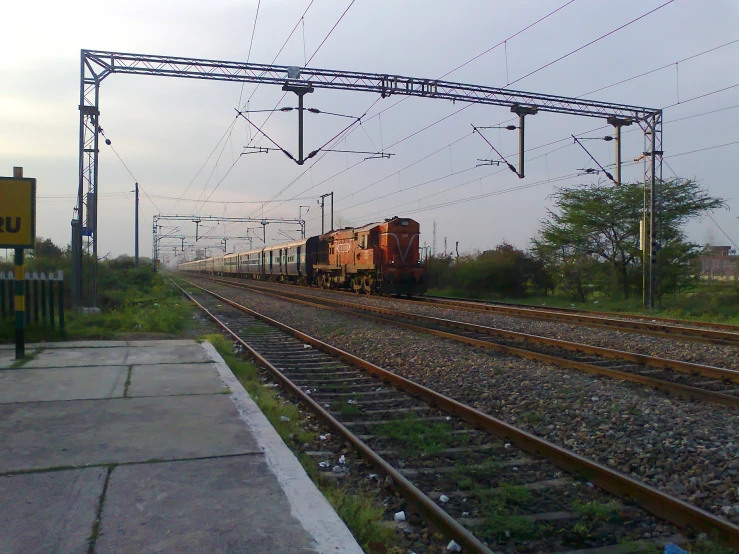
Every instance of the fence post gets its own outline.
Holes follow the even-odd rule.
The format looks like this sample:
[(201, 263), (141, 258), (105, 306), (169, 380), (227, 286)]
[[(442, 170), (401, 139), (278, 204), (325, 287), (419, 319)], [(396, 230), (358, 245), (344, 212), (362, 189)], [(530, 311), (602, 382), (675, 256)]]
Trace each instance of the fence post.
[[(65, 324), (64, 313), (64, 298), (63, 277), (58, 280), (58, 297), (59, 319), (59, 327), (60, 331), (64, 329)], [(62, 273), (60, 270), (60, 277)]]
[(39, 285), (38, 274), (34, 272), (32, 276), (32, 288), (33, 290), (32, 294), (34, 322), (37, 323), (39, 322)]
[(48, 284), (47, 277), (45, 273), (41, 273), (40, 280), (40, 285), (41, 293), (40, 297), (41, 311), (41, 318), (43, 323), (46, 324), (47, 322), (47, 295), (46, 291)]
[(49, 278), (49, 307), (50, 325), (51, 329), (55, 329), (55, 313), (54, 284), (53, 276), (50, 273)]
[(7, 314), (6, 307), (6, 303), (7, 297), (6, 299), (5, 284), (5, 273), (0, 271), (0, 320), (5, 320)]
[(25, 277), (24, 266), (24, 252), (23, 248), (16, 248), (14, 253), (15, 273), (15, 295), (14, 299), (15, 319), (15, 328), (16, 342), (15, 347), (16, 359), (21, 359), (25, 357), (24, 317), (28, 313), (24, 308)]

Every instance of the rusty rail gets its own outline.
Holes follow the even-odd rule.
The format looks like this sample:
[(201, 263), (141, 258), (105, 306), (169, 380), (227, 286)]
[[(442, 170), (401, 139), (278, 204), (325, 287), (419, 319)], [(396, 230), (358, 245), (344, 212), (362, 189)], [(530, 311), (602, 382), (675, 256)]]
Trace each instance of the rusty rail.
[[(534, 341), (571, 350), (600, 355), (606, 357), (641, 363), (655, 367), (671, 369), (683, 373), (698, 373), (708, 377), (724, 379), (739, 383), (739, 371), (637, 354), (576, 343), (449, 320), (360, 304), (322, 297), (317, 297), (291, 291), (280, 291), (244, 283), (239, 283), (213, 278), (206, 278), (216, 283), (255, 291), (279, 298), (288, 298), (292, 301), (372, 320), (382, 323), (388, 323), (414, 331), (426, 333), (471, 345), (495, 350), (527, 359), (546, 363), (565, 368), (574, 369), (588, 373), (646, 385), (658, 390), (687, 398), (710, 402), (739, 409), (739, 397), (612, 368), (608, 368), (552, 355), (500, 344), (399, 321), (356, 312), (350, 310), (359, 310), (447, 325), (503, 337)], [(324, 304), (323, 302), (349, 307), (349, 310)]]
[[(283, 388), (305, 405), (329, 427), (353, 446), (383, 477), (388, 476), (392, 479), (394, 488), (400, 492), (408, 502), (434, 526), (465, 548), (480, 554), (494, 554), (481, 541), (443, 510), (407, 479), (336, 419), (310, 396), (297, 386), (279, 370), (253, 349), (235, 333), (181, 287), (175, 283), (178, 288), (195, 304), (200, 308), (223, 330), (244, 348), (258, 363), (272, 373)], [(194, 284), (189, 283), (229, 305), (279, 328), (307, 342), (312, 338), (249, 309)], [(317, 346), (320, 341), (310, 343)]]
[[(423, 399), (430, 404), (483, 429), (502, 440), (510, 441), (519, 448), (533, 455), (545, 458), (564, 471), (581, 477), (615, 496), (632, 501), (649, 512), (679, 527), (688, 528), (707, 533), (734, 548), (739, 548), (739, 527), (708, 512), (593, 461), (585, 458), (473, 408), (382, 368), (261, 314), (193, 283), (188, 283), (227, 304), (282, 330), (311, 345), (333, 356), (344, 360), (391, 384)], [(291, 383), (300, 397), (311, 401), (311, 406), (316, 404), (312, 399)], [(350, 435), (349, 431), (319, 406), (322, 412)], [(448, 517), (446, 513), (429, 500), (430, 504)], [(421, 494), (409, 481), (403, 481)], [(275, 368), (283, 380), (290, 381)], [(368, 449), (363, 442), (355, 440)], [(381, 462), (385, 461), (373, 453)]]

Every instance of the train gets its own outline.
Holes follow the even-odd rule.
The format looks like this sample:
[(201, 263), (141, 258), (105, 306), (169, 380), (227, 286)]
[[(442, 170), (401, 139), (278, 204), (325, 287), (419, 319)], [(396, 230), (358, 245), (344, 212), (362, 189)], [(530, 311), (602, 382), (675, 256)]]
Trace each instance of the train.
[(409, 218), (393, 217), (378, 223), (373, 223), (360, 227), (348, 227), (308, 238), (241, 252), (237, 252), (179, 264), (178, 271), (287, 283), (330, 289), (352, 290), (358, 293), (416, 296), (427, 292), (428, 269), (421, 256), (419, 223)]

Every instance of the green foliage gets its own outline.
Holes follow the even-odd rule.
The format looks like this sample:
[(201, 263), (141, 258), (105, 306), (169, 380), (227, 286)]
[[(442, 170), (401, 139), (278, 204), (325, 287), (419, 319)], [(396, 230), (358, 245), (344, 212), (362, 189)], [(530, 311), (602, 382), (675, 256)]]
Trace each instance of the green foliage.
[(465, 443), (469, 438), (465, 435), (452, 435), (453, 429), (449, 423), (443, 422), (426, 422), (412, 415), (404, 421), (396, 421), (379, 425), (377, 429), (377, 434), (390, 439), (402, 442), (408, 449), (428, 455), (439, 454), (452, 443)]
[(345, 489), (337, 487), (330, 487), (323, 491), (327, 498), (341, 518), (347, 525), (358, 542), (366, 551), (370, 551), (370, 543), (379, 543), (388, 547), (396, 543), (397, 539), (393, 530), (383, 524), (382, 519), (385, 510), (371, 498), (355, 494)]
[[(277, 397), (276, 389), (265, 385), (260, 381), (258, 369), (254, 364), (239, 357), (234, 353), (232, 343), (221, 334), (210, 334), (202, 338), (213, 344), (236, 376), (283, 439), (289, 444), (303, 444), (315, 441), (317, 433), (303, 428), (303, 419), (296, 405)], [(372, 497), (329, 483), (320, 483), (315, 467), (315, 460), (302, 454), (300, 460), (306, 470), (319, 485), (326, 497), (361, 545), (369, 552), (371, 543), (383, 545), (387, 553), (398, 552), (392, 546), (398, 542), (394, 531), (383, 523), (384, 508)], [(289, 420), (284, 422), (283, 416)]]
[[(640, 293), (642, 257), (639, 242), (644, 196), (642, 183), (630, 183), (616, 187), (609, 184), (595, 184), (559, 189), (553, 195), (556, 211), (549, 211), (547, 219), (543, 221), (539, 237), (532, 241), (534, 253), (556, 278), (559, 288), (581, 301), (596, 290), (609, 293), (612, 298), (628, 297), (633, 293)], [(662, 245), (659, 257), (663, 293), (674, 294), (692, 285), (695, 280), (695, 260), (698, 254), (697, 246), (686, 241), (683, 228), (687, 222), (703, 214), (725, 206), (725, 199), (712, 197), (693, 180), (677, 179), (660, 184), (659, 191), (660, 238)]]
[(476, 254), (462, 257), (455, 261), (450, 257), (434, 257), (429, 260), (429, 286), (436, 289), (449, 290), (462, 290), (467, 295), (474, 297), (490, 296), (519, 298), (524, 296), (530, 291), (546, 291), (552, 289), (553, 283), (544, 269), (543, 263), (509, 244), (504, 243), (491, 250)]

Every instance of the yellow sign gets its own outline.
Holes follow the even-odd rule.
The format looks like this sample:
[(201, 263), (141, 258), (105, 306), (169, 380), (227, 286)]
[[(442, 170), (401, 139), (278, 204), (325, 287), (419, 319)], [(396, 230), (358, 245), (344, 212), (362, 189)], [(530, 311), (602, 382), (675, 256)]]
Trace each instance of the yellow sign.
[(0, 177), (0, 248), (22, 248), (33, 249), (35, 245), (36, 180), (31, 178), (16, 178)]

